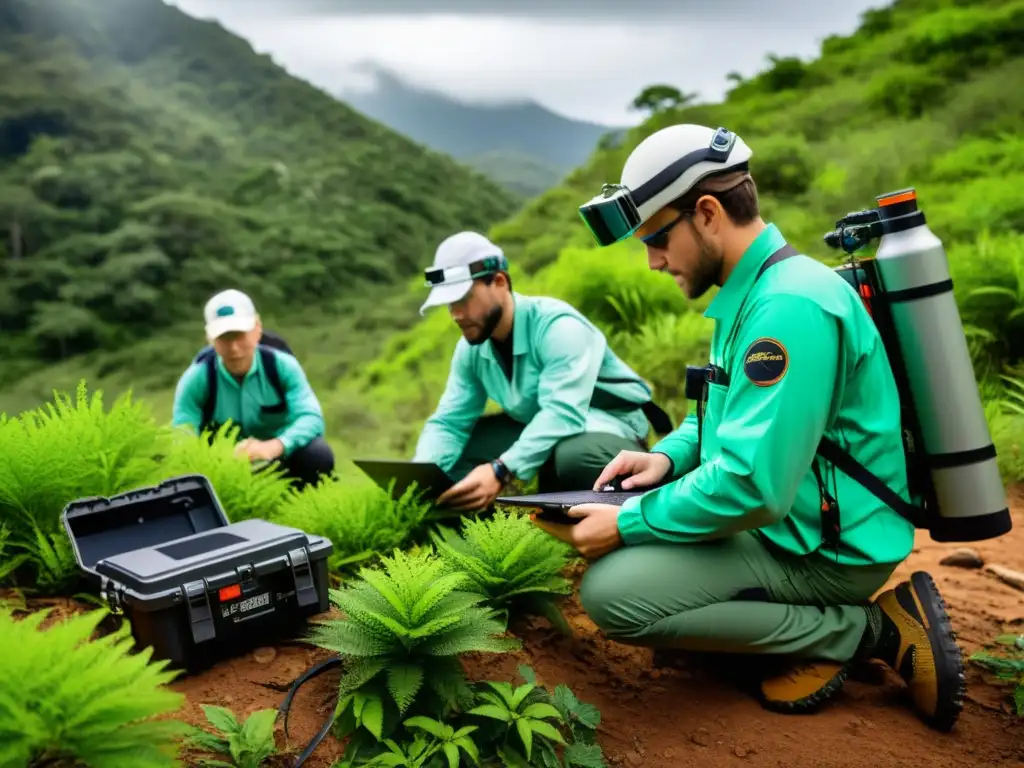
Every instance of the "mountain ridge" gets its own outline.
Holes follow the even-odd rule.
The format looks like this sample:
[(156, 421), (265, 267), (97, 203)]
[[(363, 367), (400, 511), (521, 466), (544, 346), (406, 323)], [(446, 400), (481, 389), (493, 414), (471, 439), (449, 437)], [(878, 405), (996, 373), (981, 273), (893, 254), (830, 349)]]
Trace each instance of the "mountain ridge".
[[(356, 69), (373, 80), (373, 87), (338, 89), (336, 95), (359, 111), (416, 141), (479, 169), (530, 197), (553, 185), (574, 169), (587, 161), (605, 136), (625, 130), (623, 126), (611, 126), (564, 116), (532, 99), (524, 98), (491, 103), (474, 101), (413, 84), (387, 68), (365, 61)], [(534, 183), (524, 185), (517, 173), (516, 157), (532, 161), (536, 168), (531, 173)], [(495, 155), (509, 156), (506, 164), (494, 163)], [(480, 162), (481, 157), (489, 157), (491, 162)]]

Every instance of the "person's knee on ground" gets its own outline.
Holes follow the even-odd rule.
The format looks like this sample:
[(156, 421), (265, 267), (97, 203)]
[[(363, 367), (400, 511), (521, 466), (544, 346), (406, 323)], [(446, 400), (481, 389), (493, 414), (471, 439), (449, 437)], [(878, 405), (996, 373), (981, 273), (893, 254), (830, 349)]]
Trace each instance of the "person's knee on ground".
[(315, 485), (324, 477), (330, 476), (333, 472), (335, 467), (335, 458), (332, 449), (323, 437), (317, 437), (307, 444), (298, 448), (286, 459), (281, 462), (287, 477), (293, 479), (299, 488), (309, 485)]
[(601, 433), (582, 433), (565, 439), (556, 444), (550, 458), (541, 469), (538, 478), (539, 489), (543, 492), (549, 492), (591, 489), (606, 466), (623, 450), (639, 450), (641, 445), (616, 435)]
[(479, 418), (470, 433), (460, 457), (448, 473), (454, 482), (458, 482), (477, 466), (495, 460), (511, 446), (524, 427), (504, 413), (483, 415)]

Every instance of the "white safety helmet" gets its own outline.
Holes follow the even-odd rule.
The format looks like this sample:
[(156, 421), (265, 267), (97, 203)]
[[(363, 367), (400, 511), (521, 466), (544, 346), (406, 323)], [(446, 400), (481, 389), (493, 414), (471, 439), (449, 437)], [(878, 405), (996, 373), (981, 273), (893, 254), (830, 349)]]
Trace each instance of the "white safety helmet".
[(606, 246), (629, 237), (654, 214), (672, 201), (684, 195), (702, 179), (712, 174), (747, 170), (752, 151), (740, 137), (724, 128), (714, 129), (696, 124), (680, 124), (661, 129), (644, 139), (629, 155), (623, 168), (620, 185), (605, 184), (602, 192), (579, 208), (579, 214), (601, 247)]

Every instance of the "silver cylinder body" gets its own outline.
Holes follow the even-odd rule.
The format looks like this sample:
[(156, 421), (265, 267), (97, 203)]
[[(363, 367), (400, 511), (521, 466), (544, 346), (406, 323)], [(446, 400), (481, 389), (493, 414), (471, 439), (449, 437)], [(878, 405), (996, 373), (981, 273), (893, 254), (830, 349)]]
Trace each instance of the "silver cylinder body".
[(940, 239), (928, 228), (911, 189), (878, 198), (883, 233), (875, 257), (877, 274), (898, 342), (907, 385), (919, 426), (919, 438), (935, 495), (926, 501), (931, 537), (937, 541), (972, 541), (998, 537), (1012, 528), (1007, 501), (968, 348), (966, 337), (952, 288), (947, 257)]

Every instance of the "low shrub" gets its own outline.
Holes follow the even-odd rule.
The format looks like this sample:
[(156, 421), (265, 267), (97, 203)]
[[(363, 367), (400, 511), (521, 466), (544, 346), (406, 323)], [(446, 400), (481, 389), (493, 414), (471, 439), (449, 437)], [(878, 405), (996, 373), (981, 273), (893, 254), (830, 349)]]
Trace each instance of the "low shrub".
[(196, 727), (190, 728), (186, 742), (189, 747), (205, 753), (211, 753), (231, 760), (204, 759), (200, 765), (221, 768), (263, 768), (266, 760), (278, 754), (274, 733), (275, 721), (278, 713), (276, 709), (260, 709), (249, 716), (241, 723), (231, 711), (221, 706), (200, 704), (207, 720), (215, 729), (215, 733)]
[(780, 197), (792, 197), (806, 192), (813, 182), (815, 173), (814, 160), (809, 144), (801, 134), (783, 134), (785, 135), (768, 136), (751, 142), (756, 149), (750, 163), (751, 172), (755, 180), (760, 195), (772, 195)]
[(228, 424), (221, 427), (212, 435), (212, 440), (196, 437), (184, 432), (174, 435), (173, 448), (162, 461), (157, 476), (160, 480), (179, 475), (198, 473), (208, 478), (228, 519), (234, 522), (252, 518), (270, 519), (286, 499), (292, 486), (279, 465), (274, 464), (256, 472), (247, 459), (234, 455), (239, 427)]
[(9, 545), (26, 555), (19, 583), (32, 584), (42, 590), (65, 588), (76, 578), (74, 559), (60, 523), (61, 512), (70, 501), (87, 496), (108, 496), (149, 484), (159, 469), (158, 457), (168, 448), (168, 432), (157, 427), (146, 403), (132, 401), (130, 391), (118, 397), (108, 411), (104, 411), (101, 391), (90, 396), (83, 381), (73, 397), (57, 392), (54, 402), (11, 419), (0, 415), (0, 519), (4, 519), (9, 530)]
[(310, 632), (309, 643), (336, 652), (346, 667), (339, 684), (338, 723), (336, 730), (340, 738), (355, 733), (355, 750), (368, 735), (377, 740), (388, 737), (405, 715), (424, 714), (443, 717), (466, 701), (469, 693), (459, 655), (470, 652), (504, 652), (521, 647), (517, 639), (501, 637), (506, 630), (493, 611), (480, 605), (484, 596), (464, 590), (471, 581), (464, 572), (446, 573), (445, 563), (427, 548), (414, 552), (395, 551), (389, 556), (382, 556), (380, 568), (361, 568), (358, 578), (339, 590), (330, 590), (331, 603), (342, 612), (345, 618), (318, 622)]
[(449, 768), (463, 764), (462, 755), (481, 768), (528, 768), (533, 765), (548, 768), (607, 768), (603, 753), (595, 738), (601, 712), (593, 705), (579, 701), (566, 685), (558, 685), (552, 693), (537, 683), (532, 667), (520, 665), (519, 672), (525, 682), (515, 685), (502, 681), (486, 681), (474, 684), (466, 709), (442, 720), (420, 715), (406, 718), (392, 737), (365, 743), (346, 753), (346, 765), (377, 767), (407, 765), (422, 768)]
[(289, 495), (272, 518), (275, 523), (300, 529), (308, 533), (326, 537), (334, 544), (334, 550), (328, 562), (329, 571), (348, 572), (381, 552), (388, 552), (409, 544), (433, 512), (433, 505), (420, 501), (415, 489), (411, 488), (397, 500), (374, 484), (355, 484), (350, 481), (332, 478)]
[(33, 768), (60, 765), (88, 765), (109, 768), (176, 768), (180, 741), (188, 730), (184, 723), (161, 717), (177, 712), (185, 697), (165, 687), (177, 674), (165, 671), (166, 662), (150, 662), (150, 648), (134, 653), (126, 622), (115, 632), (94, 640), (90, 639), (107, 613), (100, 609), (59, 620), (44, 631), (39, 628), (52, 612), (43, 609), (16, 621), (8, 611), (0, 610), (0, 648), (17, 651), (4, 653), (3, 674), (0, 678), (0, 765)]
[(564, 631), (569, 629), (556, 604), (558, 597), (571, 593), (572, 583), (561, 574), (573, 558), (573, 548), (536, 527), (524, 514), (500, 509), (489, 519), (465, 518), (459, 534), (446, 527), (439, 527), (431, 536), (448, 572), (466, 572), (472, 584), (465, 588), (483, 596), (489, 606), (507, 615), (533, 613), (545, 616)]

